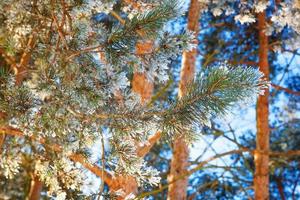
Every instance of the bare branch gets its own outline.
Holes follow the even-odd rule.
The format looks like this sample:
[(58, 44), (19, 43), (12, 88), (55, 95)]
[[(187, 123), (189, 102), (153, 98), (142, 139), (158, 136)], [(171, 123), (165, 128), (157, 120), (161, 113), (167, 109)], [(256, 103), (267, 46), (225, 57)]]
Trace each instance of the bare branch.
[(158, 131), (148, 139), (148, 143), (147, 143), (143, 146), (138, 148), (137, 151), (137, 155), (140, 157), (144, 157), (151, 149), (155, 144), (161, 137), (161, 133), (162, 132)]
[(273, 88), (278, 89), (276, 90), (281, 90), (287, 93), (294, 95), (300, 96), (300, 92), (299, 91), (295, 91), (288, 88), (283, 87), (275, 84), (271, 84)]
[(217, 159), (230, 155), (237, 154), (249, 153), (254, 156), (258, 153), (266, 155), (269, 155), (273, 157), (283, 156), (287, 156), (291, 157), (296, 156), (300, 156), (300, 150), (294, 150), (283, 152), (268, 152), (252, 150), (246, 148), (242, 148), (242, 149), (233, 150), (215, 155), (201, 162), (196, 166), (190, 170), (187, 171), (183, 174), (177, 177), (176, 177), (171, 181), (155, 190), (148, 192), (143, 193), (138, 196), (137, 199), (141, 199), (148, 196), (159, 193), (163, 191), (169, 187), (169, 185), (173, 184), (179, 180), (191, 175), (201, 169), (210, 162)]

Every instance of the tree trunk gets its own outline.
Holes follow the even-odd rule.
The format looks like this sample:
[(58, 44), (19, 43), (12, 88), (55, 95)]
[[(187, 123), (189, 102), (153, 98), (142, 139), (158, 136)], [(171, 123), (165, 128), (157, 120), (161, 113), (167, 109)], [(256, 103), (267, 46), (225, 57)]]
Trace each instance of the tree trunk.
[[(264, 96), (259, 96), (257, 104), (257, 124), (256, 147), (256, 153), (254, 157), (255, 161), (255, 173), (254, 180), (255, 200), (265, 200), (269, 199), (269, 155), (263, 152), (269, 152), (269, 137), (270, 133), (268, 116), (269, 118), (269, 104), (268, 100), (269, 96), (269, 90), (266, 90)], [(258, 20), (259, 42), (259, 67), (260, 71), (264, 73), (265, 78), (269, 80), (269, 75), (268, 52), (268, 38), (264, 32), (266, 27), (265, 11), (258, 14)]]
[[(171, 168), (170, 173), (168, 177), (168, 181), (171, 182), (177, 177), (187, 171), (188, 164), (188, 160), (189, 152), (188, 147), (183, 138), (176, 138), (173, 144), (173, 156), (171, 162)], [(195, 65), (197, 54), (197, 49), (193, 49), (192, 51), (183, 53), (181, 72), (180, 77), (181, 79), (179, 85), (179, 95), (178, 93), (179, 98), (185, 95), (186, 87), (189, 82), (193, 81), (195, 74)], [(168, 200), (183, 200), (187, 198), (187, 191), (186, 193), (188, 182), (188, 176), (175, 182), (169, 185), (168, 192)], [(200, 12), (200, 3), (196, 0), (191, 0), (190, 5), (188, 16), (188, 29), (195, 32), (195, 36), (198, 37), (199, 27), (199, 21), (198, 23)], [(196, 46), (198, 43), (196, 39)]]
[(39, 200), (40, 198), (40, 194), (42, 190), (43, 185), (42, 183), (37, 176), (33, 175), (33, 177), (31, 181), (30, 191), (28, 195), (27, 200)]

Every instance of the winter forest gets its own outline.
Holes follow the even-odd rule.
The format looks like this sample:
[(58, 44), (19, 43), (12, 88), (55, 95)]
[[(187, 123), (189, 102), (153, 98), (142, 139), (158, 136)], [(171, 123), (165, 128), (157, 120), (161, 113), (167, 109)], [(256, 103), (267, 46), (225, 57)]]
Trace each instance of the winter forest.
[(300, 0), (294, 0), (0, 0), (0, 200), (111, 200), (131, 200), (136, 199), (161, 200), (300, 200)]

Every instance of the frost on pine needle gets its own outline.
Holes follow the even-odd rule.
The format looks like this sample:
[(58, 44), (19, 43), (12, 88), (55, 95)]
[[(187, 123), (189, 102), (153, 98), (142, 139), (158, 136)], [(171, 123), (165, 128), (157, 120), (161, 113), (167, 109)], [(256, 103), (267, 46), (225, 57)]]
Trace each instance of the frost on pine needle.
[(274, 29), (277, 33), (282, 31), (285, 26), (286, 26), (292, 29), (298, 34), (300, 34), (300, 26), (298, 22), (299, 22), (300, 18), (300, 8), (298, 7), (297, 6), (296, 0), (295, 1), (291, 1), (286, 3), (284, 2), (280, 4), (280, 8), (273, 16), (272, 14), (271, 20), (273, 23)]
[(84, 180), (83, 172), (76, 168), (72, 162), (64, 158), (60, 160), (55, 160), (52, 165), (48, 162), (43, 161), (39, 160), (36, 162), (35, 169), (40, 179), (46, 184), (49, 189), (48, 193), (51, 195), (56, 193), (56, 196), (61, 198), (65, 197), (65, 195), (61, 195), (64, 193), (62, 188), (65, 187), (69, 189), (76, 190), (80, 189), (81, 186)]
[(240, 24), (245, 24), (254, 23), (256, 21), (255, 17), (251, 14), (238, 14), (240, 15), (236, 15), (235, 18), (236, 21), (242, 23)]
[[(54, 9), (48, 9), (51, 1), (38, 1), (36, 5), (41, 12), (35, 15), (28, 11), (32, 9), (31, 0), (21, 5), (21, 0), (0, 1), (0, 7), (7, 19), (1, 29), (1, 46), (8, 55), (22, 55), (24, 48), (33, 61), (28, 62), (26, 76), (21, 85), (15, 85), (15, 76), (10, 74), (0, 79), (0, 109), (8, 115), (4, 124), (21, 131), (23, 136), (15, 140), (16, 146), (14, 151), (5, 151), (1, 153), (1, 168), (3, 167), (6, 175), (10, 177), (19, 171), (18, 151), (32, 159), (37, 175), (49, 189), (49, 195), (61, 199), (67, 198), (65, 188), (78, 191), (84, 183), (82, 167), (72, 162), (69, 156), (73, 154), (83, 155), (88, 162), (95, 143), (101, 136), (102, 130), (108, 140), (104, 150), (106, 162), (103, 167), (101, 162), (95, 163), (115, 174), (133, 176), (141, 186), (149, 184), (156, 185), (160, 182), (159, 173), (156, 169), (148, 166), (146, 161), (137, 155), (137, 147), (147, 143), (147, 138), (156, 131), (161, 131), (163, 136), (170, 140), (183, 134), (191, 143), (197, 136), (197, 127), (205, 125), (209, 126), (209, 119), (217, 115), (223, 115), (238, 102), (254, 100), (267, 84), (262, 78), (262, 74), (253, 68), (237, 67), (221, 64), (202, 71), (193, 83), (187, 86), (188, 93), (184, 98), (176, 99), (164, 106), (154, 104), (148, 105), (141, 105), (139, 96), (131, 91), (130, 82), (134, 73), (144, 72), (149, 82), (164, 83), (169, 79), (171, 62), (179, 57), (185, 51), (189, 51), (196, 47), (195, 42), (196, 37), (193, 32), (186, 31), (176, 34), (170, 33), (165, 30), (166, 23), (182, 14), (178, 1), (166, 0), (154, 3), (151, 8), (149, 1), (142, 1), (142, 5), (146, 5), (145, 12), (130, 12), (138, 8), (125, 7), (117, 1), (67, 1), (70, 19), (64, 17), (61, 3), (55, 3)], [(137, 44), (149, 40), (153, 42), (152, 50), (142, 54), (137, 53)], [(37, 32), (34, 48), (27, 48), (27, 36)], [(60, 22), (64, 19), (66, 23), (59, 27), (49, 20), (53, 18)], [(114, 97), (118, 91), (122, 97), (122, 104)], [(11, 4), (10, 9), (4, 11), (2, 8)], [(214, 14), (219, 15), (221, 10), (217, 10)], [(19, 45), (23, 48), (10, 48)], [(225, 6), (222, 11), (226, 11)]]
[(7, 178), (10, 179), (14, 177), (19, 171), (21, 162), (21, 158), (19, 157), (12, 157), (8, 156), (6, 157), (1, 157), (0, 160), (0, 169), (4, 170), (3, 171), (3, 175)]

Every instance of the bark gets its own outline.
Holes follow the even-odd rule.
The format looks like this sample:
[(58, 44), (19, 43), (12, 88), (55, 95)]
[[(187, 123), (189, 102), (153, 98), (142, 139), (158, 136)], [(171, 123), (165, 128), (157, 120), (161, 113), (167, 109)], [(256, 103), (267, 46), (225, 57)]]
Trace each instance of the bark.
[[(133, 91), (140, 95), (141, 99), (141, 103), (144, 104), (148, 101), (149, 101), (152, 95), (154, 87), (153, 88), (153, 83), (147, 79), (146, 75), (143, 73), (141, 73), (135, 72), (133, 78), (132, 83), (132, 87)], [(141, 55), (151, 53), (153, 50), (153, 42), (148, 40), (149, 41), (141, 41), (136, 44), (136, 51), (137, 55)]]
[(42, 190), (43, 185), (42, 183), (37, 176), (33, 175), (31, 182), (30, 190), (29, 194), (27, 198), (27, 200), (39, 200), (40, 198), (40, 194)]
[[(270, 133), (269, 124), (269, 100), (268, 102), (269, 94), (269, 90), (266, 90), (264, 96), (259, 96), (257, 103), (257, 124), (256, 147), (257, 152), (254, 156), (255, 162), (254, 191), (255, 191), (255, 200), (265, 200), (269, 199), (269, 155), (260, 153), (261, 152), (269, 152), (269, 137)], [(258, 19), (259, 41), (259, 70), (265, 74), (265, 78), (269, 80), (269, 74), (268, 51), (268, 38), (264, 32), (266, 25), (265, 12), (263, 12), (258, 14)]]
[(288, 88), (283, 87), (275, 84), (271, 84), (272, 87), (278, 90), (284, 91), (285, 92), (289, 94), (300, 96), (300, 92), (299, 91), (295, 91)]
[(149, 136), (148, 143), (145, 144), (141, 147), (137, 149), (137, 155), (140, 157), (144, 157), (151, 149), (155, 144), (161, 137), (161, 132), (159, 131), (158, 130), (155, 134), (150, 137)]
[(134, 73), (133, 79), (132, 82), (132, 87), (133, 91), (140, 95), (141, 99), (141, 103), (143, 104), (149, 100), (151, 100), (150, 99), (152, 95), (153, 88), (153, 84), (147, 80), (146, 75), (143, 73)]
[(119, 200), (123, 200), (130, 194), (132, 194), (137, 195), (138, 191), (138, 186), (135, 178), (131, 176), (118, 176), (113, 178), (113, 183), (110, 187), (110, 191), (115, 192), (122, 190), (121, 191), (123, 192), (122, 195), (117, 197), (116, 199)]
[[(183, 138), (176, 138), (173, 144), (173, 156), (171, 162), (171, 166), (170, 173), (168, 177), (168, 181), (173, 183), (169, 185), (168, 192), (168, 200), (183, 200), (187, 198), (187, 192), (188, 176), (174, 182), (175, 179), (181, 175), (186, 173), (188, 164), (188, 160), (189, 152), (188, 147), (186, 143)], [(191, 50), (193, 51), (183, 53), (181, 72), (180, 77), (181, 79), (179, 85), (179, 98), (186, 94), (186, 87), (189, 82), (193, 81), (195, 74), (195, 65), (197, 53), (196, 49)], [(199, 21), (198, 23), (200, 12), (200, 4), (198, 0), (191, 0), (188, 17), (188, 29), (195, 32), (196, 38), (199, 31)], [(199, 42), (195, 41), (196, 45)]]
[(31, 53), (36, 43), (36, 33), (32, 33), (29, 37), (26, 49), (25, 48), (24, 52), (21, 57), (20, 61), (21, 62), (13, 67), (13, 68), (15, 75), (16, 86), (17, 85), (21, 85), (22, 81), (26, 78), (28, 69), (28, 65), (30, 61), (31, 55)]
[[(2, 149), (5, 141), (6, 135), (4, 134), (0, 134), (0, 154), (2, 151)], [(4, 112), (0, 111), (0, 125), (4, 124), (3, 123), (3, 121), (5, 121), (7, 116), (8, 115)]]

